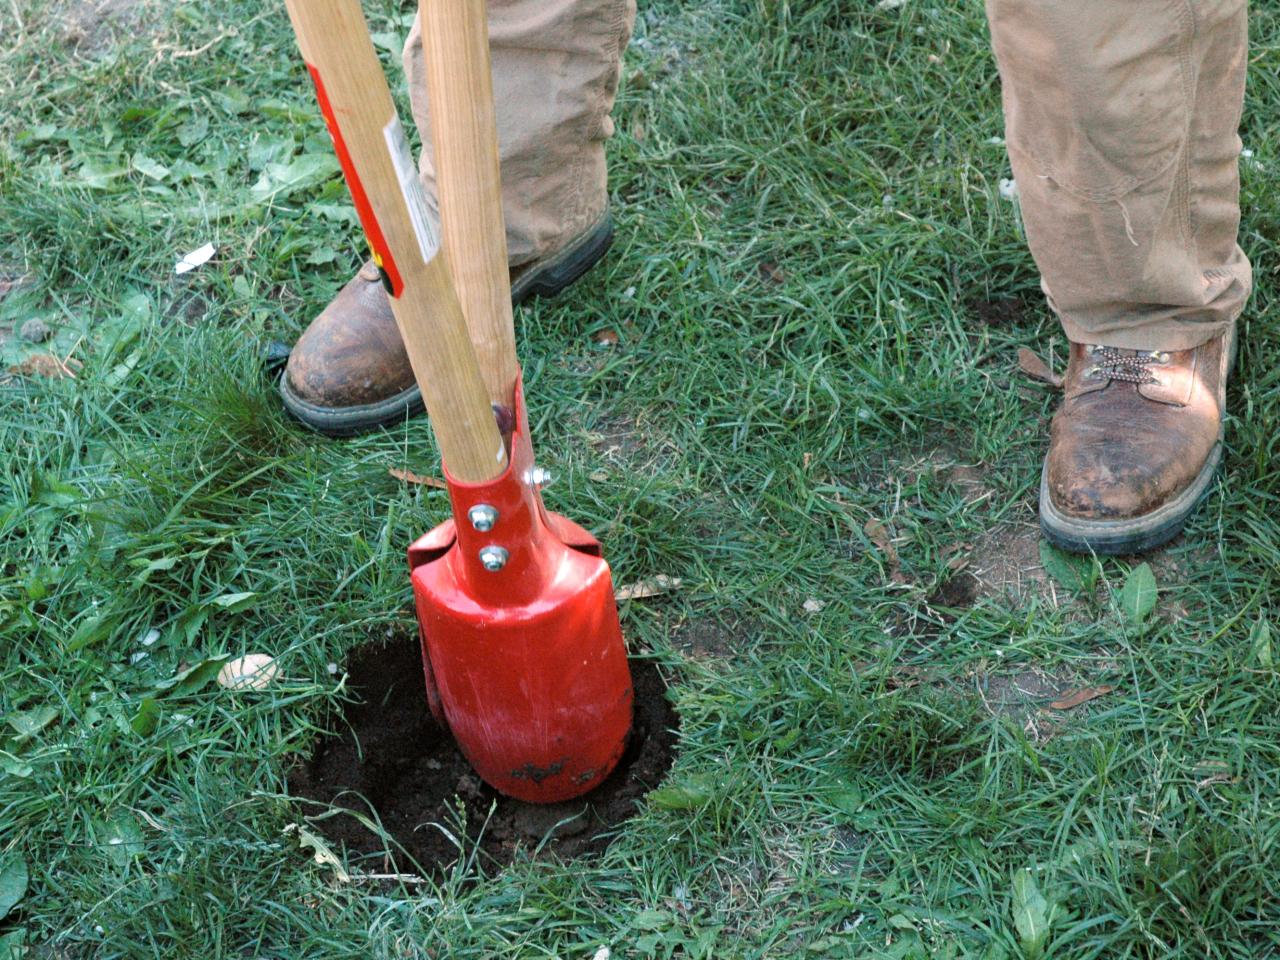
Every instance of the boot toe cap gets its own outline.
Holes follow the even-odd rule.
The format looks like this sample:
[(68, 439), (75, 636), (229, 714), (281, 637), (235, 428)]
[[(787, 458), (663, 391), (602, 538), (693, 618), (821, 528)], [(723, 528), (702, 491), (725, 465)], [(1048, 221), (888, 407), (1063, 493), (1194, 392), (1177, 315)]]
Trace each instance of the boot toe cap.
[(1060, 432), (1055, 435), (1048, 460), (1048, 490), (1055, 506), (1062, 514), (1084, 520), (1114, 521), (1143, 517), (1167, 503), (1194, 482), (1213, 445), (1159, 431), (1145, 432), (1134, 430), (1118, 436), (1099, 437)]
[(302, 335), (291, 352), (284, 374), (286, 390), (298, 401), (319, 408), (342, 410), (381, 403), (413, 386), (413, 373), (399, 336), (389, 302), (379, 283), (368, 280), (362, 270), (316, 318)]

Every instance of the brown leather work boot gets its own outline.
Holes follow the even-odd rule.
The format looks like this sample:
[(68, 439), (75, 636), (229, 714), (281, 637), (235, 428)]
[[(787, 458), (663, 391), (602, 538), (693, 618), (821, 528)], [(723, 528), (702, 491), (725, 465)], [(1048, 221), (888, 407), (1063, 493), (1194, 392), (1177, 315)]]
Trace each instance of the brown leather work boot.
[[(286, 409), (302, 423), (328, 436), (350, 436), (390, 424), (422, 411), (424, 405), (377, 269), (369, 261), (307, 328), (291, 352), (279, 387)], [(554, 296), (577, 280), (602, 258), (613, 240), (611, 217), (607, 211), (590, 228), (560, 251), (511, 270), (513, 304), (534, 296)]]
[(1222, 420), (1228, 374), (1234, 358), (1234, 330), (1194, 349), (1172, 352), (1126, 350), (1073, 342), (1064, 383), (1064, 400), (1053, 420), (1050, 446), (1042, 474), (1040, 512), (1042, 530), (1050, 542), (1066, 551), (1129, 555), (1149, 550), (1176, 536), (1210, 484), (1222, 454)]

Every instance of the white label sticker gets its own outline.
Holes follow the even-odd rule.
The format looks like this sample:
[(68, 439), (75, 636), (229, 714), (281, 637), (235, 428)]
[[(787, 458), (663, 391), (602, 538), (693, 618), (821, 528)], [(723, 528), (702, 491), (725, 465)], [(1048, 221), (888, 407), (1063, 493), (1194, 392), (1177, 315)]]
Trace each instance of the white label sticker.
[(384, 129), (384, 136), (397, 176), (424, 262), (430, 262), (438, 251), (440, 244), (437, 226), (438, 218), (435, 207), (428, 199), (422, 187), (403, 127), (398, 116), (394, 116)]

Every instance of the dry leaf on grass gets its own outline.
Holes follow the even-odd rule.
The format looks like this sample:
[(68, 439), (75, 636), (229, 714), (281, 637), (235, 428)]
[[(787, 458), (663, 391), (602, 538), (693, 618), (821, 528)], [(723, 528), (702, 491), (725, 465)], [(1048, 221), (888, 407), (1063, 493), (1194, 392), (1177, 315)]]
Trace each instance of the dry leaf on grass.
[(16, 365), (10, 366), (7, 371), (11, 375), (32, 377), (37, 376), (56, 379), (65, 377), (75, 379), (75, 371), (79, 370), (84, 365), (78, 360), (68, 358), (66, 362), (51, 354), (35, 354)]
[(1055, 388), (1061, 388), (1063, 384), (1063, 377), (1054, 371), (1036, 354), (1025, 347), (1020, 347), (1017, 352), (1018, 365), (1024, 374), (1031, 378), (1049, 385)]
[(407, 483), (422, 485), (437, 489), (447, 489), (447, 484), (444, 480), (434, 477), (420, 475), (404, 469), (394, 468), (389, 468), (388, 472), (392, 477)]
[(1219, 783), (1236, 784), (1240, 782), (1242, 778), (1238, 776), (1234, 776), (1229, 773), (1217, 773), (1196, 782), (1197, 789), (1203, 789), (1214, 784)]
[(955, 572), (969, 565), (969, 555), (973, 549), (973, 543), (967, 542), (956, 542), (949, 544), (941, 549), (939, 556), (947, 560), (946, 566), (948, 570)]
[(758, 266), (758, 272), (762, 281), (777, 285), (784, 283), (786, 279), (785, 271), (781, 267), (774, 263), (768, 262), (761, 262)]
[(679, 578), (660, 574), (653, 577), (620, 587), (615, 590), (615, 598), (619, 601), (647, 598), (676, 590), (681, 587), (683, 581)]
[(1102, 685), (1083, 688), (1070, 692), (1060, 699), (1052, 702), (1049, 706), (1055, 710), (1070, 710), (1084, 703), (1110, 693), (1115, 689), (1110, 685)]
[(615, 346), (620, 342), (620, 337), (617, 331), (613, 329), (606, 329), (596, 332), (593, 336), (594, 342), (598, 345), (609, 347)]
[(896, 569), (898, 565), (898, 556), (892, 541), (892, 536), (887, 526), (881, 521), (875, 518), (871, 518), (864, 525), (863, 532), (880, 551), (891, 566)]
[(9, 293), (23, 284), (27, 277), (7, 276), (0, 276), (0, 299), (2, 299)]

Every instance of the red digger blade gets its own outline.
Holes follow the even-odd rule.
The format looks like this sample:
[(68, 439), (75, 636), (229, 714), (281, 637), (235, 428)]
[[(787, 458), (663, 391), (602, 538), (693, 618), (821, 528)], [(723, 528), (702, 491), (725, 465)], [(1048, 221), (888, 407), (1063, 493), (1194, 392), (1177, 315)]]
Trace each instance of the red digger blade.
[(499, 792), (528, 802), (562, 802), (587, 792), (609, 775), (624, 751), (631, 726), (633, 690), (609, 569), (596, 538), (569, 519), (545, 510), (538, 486), (521, 385), (517, 382), (509, 467), (499, 478), (483, 484), (462, 484), (446, 475), (454, 516), (410, 546), (409, 561), (421, 634), (428, 703), (437, 720), (448, 725), (461, 750), (478, 774)]

